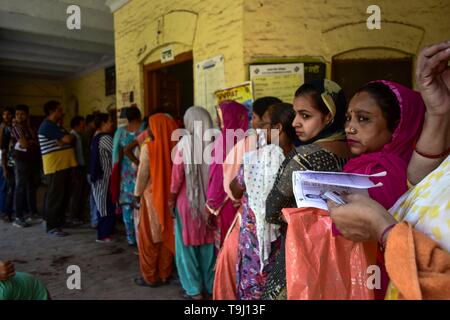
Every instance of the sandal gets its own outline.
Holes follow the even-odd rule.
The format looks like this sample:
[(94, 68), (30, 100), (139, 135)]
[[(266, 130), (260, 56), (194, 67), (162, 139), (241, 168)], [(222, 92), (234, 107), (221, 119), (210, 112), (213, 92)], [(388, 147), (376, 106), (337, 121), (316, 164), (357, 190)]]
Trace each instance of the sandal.
[(135, 278), (134, 280), (135, 284), (140, 286), (147, 287), (155, 288), (160, 286), (163, 284), (160, 282), (159, 281), (153, 284), (149, 283), (142, 278)]

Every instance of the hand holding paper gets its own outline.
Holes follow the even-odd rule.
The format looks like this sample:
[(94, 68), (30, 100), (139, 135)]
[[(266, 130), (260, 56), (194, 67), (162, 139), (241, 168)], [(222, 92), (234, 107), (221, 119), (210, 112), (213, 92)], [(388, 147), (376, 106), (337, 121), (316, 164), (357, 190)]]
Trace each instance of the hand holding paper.
[(355, 174), (338, 172), (300, 171), (293, 172), (293, 190), (298, 207), (313, 207), (325, 210), (329, 210), (326, 201), (327, 198), (333, 198), (339, 201), (339, 197), (343, 192), (355, 194), (368, 194), (367, 189), (382, 186), (382, 183), (374, 184), (369, 177), (376, 177), (385, 176), (387, 172), (381, 172), (376, 174), (370, 175)]

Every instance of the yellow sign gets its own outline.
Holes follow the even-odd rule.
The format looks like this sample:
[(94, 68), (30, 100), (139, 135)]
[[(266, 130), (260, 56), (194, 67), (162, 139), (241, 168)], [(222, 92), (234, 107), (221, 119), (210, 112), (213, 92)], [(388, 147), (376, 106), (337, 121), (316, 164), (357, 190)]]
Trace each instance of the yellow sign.
[(216, 91), (215, 94), (216, 102), (216, 106), (219, 105), (222, 101), (229, 100), (233, 100), (242, 104), (248, 109), (248, 118), (250, 122), (252, 114), (253, 96), (252, 81), (248, 81), (236, 86)]
[(253, 97), (252, 82), (248, 81), (236, 86), (216, 91), (215, 93), (216, 101), (216, 105), (223, 101), (228, 100), (233, 100), (238, 102), (244, 105), (251, 110), (252, 105), (253, 101)]

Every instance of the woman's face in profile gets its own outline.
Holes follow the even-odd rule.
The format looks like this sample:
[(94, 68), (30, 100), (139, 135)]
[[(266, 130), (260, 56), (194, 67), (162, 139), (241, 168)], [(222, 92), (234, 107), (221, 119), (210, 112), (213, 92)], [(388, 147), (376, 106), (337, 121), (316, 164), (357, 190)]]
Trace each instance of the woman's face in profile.
[(295, 98), (293, 106), (295, 113), (295, 117), (292, 125), (295, 129), (296, 134), (298, 138), (302, 141), (308, 141), (316, 137), (327, 125), (332, 119), (331, 114), (325, 115), (320, 112), (316, 106), (313, 99), (309, 94), (304, 96), (299, 96)]
[(355, 95), (350, 102), (346, 115), (345, 131), (347, 136), (347, 142), (353, 155), (357, 156), (366, 153), (376, 152), (381, 150), (383, 146), (390, 142), (392, 134), (388, 128), (387, 121), (383, 114), (381, 109), (376, 102), (376, 100), (371, 97), (369, 93), (363, 91)]

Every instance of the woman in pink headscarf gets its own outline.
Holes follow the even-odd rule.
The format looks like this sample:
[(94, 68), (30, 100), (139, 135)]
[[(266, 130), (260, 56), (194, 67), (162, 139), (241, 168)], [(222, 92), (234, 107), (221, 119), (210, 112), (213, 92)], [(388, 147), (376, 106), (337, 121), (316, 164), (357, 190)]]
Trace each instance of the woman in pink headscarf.
[(236, 143), (245, 137), (249, 122), (248, 117), (248, 111), (246, 107), (234, 101), (224, 101), (218, 106), (217, 110), (221, 133), (215, 142), (212, 152), (212, 162), (210, 166), (206, 208), (211, 213), (210, 225), (214, 224), (215, 230), (215, 245), (218, 250), (222, 245), (228, 230), (234, 219), (238, 208), (235, 207), (232, 200), (227, 194), (224, 189), (223, 183), (224, 179), (223, 170), (223, 164), (229, 151), (233, 148)]
[[(413, 151), (415, 142), (420, 134), (425, 114), (425, 106), (420, 94), (397, 83), (386, 81), (375, 81), (367, 84), (358, 90), (350, 102), (347, 110), (345, 131), (352, 154), (356, 156), (345, 164), (344, 172), (370, 174), (386, 171), (387, 176), (372, 178), (375, 183), (382, 182), (382, 187), (369, 189), (369, 196), (388, 209), (407, 191), (407, 167)], [(373, 260), (377, 257), (377, 263), (382, 269), (381, 289), (375, 291), (375, 299), (384, 299), (388, 280), (377, 244), (373, 243), (366, 243), (366, 250)]]

